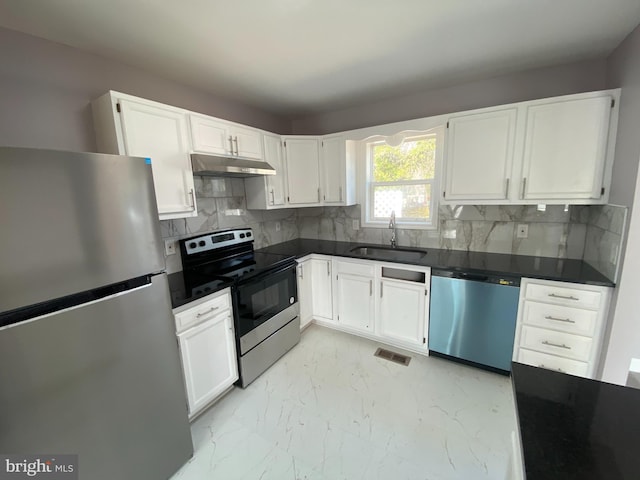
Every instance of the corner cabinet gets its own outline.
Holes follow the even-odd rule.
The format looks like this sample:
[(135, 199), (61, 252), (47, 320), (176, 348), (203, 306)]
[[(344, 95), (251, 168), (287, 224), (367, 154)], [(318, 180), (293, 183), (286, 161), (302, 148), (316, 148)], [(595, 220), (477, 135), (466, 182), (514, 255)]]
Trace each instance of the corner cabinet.
[(522, 279), (513, 357), (516, 362), (594, 379), (599, 361), (602, 341), (612, 288), (606, 287), (531, 279)]
[(604, 204), (608, 199), (617, 123), (619, 90), (608, 90), (525, 102), (452, 115), (448, 121), (442, 202), (460, 204)]
[(332, 267), (332, 258), (316, 255), (312, 255), (299, 260), (297, 269), (300, 310), (301, 328), (305, 327), (314, 319), (321, 320), (327, 322), (333, 322)]
[(238, 379), (238, 374), (230, 294), (228, 288), (197, 301), (195, 306), (190, 305), (174, 309), (178, 338), (188, 402), (189, 418), (193, 418), (232, 386)]
[(569, 98), (546, 103), (528, 105), (526, 109), (526, 124), (521, 194), (523, 199), (540, 201), (575, 199), (599, 200), (604, 197), (604, 177), (611, 112), (614, 106), (614, 98), (610, 95), (582, 98)]
[(95, 130), (99, 152), (150, 158), (151, 163), (158, 210), (160, 220), (197, 216), (197, 211), (193, 176), (190, 158), (190, 146), (186, 111), (165, 105), (114, 92), (109, 92), (92, 103)]

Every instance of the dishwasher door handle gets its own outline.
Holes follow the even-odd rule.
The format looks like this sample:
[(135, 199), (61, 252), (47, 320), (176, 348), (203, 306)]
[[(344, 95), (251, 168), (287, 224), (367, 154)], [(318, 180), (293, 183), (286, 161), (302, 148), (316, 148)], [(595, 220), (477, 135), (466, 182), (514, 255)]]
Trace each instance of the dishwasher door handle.
[(486, 275), (476, 274), (464, 273), (460, 273), (459, 275), (454, 278), (457, 278), (467, 280), (485, 282), (490, 278)]

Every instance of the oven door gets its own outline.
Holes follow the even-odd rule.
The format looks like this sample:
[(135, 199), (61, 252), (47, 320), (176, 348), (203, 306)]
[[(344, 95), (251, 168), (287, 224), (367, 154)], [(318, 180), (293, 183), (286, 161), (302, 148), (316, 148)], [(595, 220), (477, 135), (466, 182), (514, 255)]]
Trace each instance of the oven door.
[(293, 319), (298, 315), (296, 272), (296, 263), (260, 274), (238, 284), (236, 290), (234, 310), (236, 322), (236, 333), (240, 339), (241, 354), (243, 354)]

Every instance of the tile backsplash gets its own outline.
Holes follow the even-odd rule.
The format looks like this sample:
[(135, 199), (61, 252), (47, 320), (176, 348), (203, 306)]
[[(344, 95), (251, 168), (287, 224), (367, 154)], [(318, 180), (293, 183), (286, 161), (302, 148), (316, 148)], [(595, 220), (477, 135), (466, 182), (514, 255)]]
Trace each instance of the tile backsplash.
[[(439, 206), (438, 230), (397, 229), (398, 246), (406, 246), (527, 255), (562, 258), (582, 259), (611, 279), (615, 279), (627, 208), (609, 205), (597, 206), (578, 206), (548, 205), (543, 208), (536, 205), (504, 206), (466, 206)], [(361, 207), (357, 205), (349, 207), (319, 207), (265, 211), (247, 210), (243, 179), (208, 177), (195, 177), (198, 217), (161, 221), (162, 238), (176, 240), (216, 230), (239, 227), (253, 228), (256, 249), (296, 238), (310, 238), (369, 243), (389, 244), (391, 233), (387, 228), (352, 228), (361, 220)], [(181, 261), (179, 253), (167, 257), (167, 269), (169, 273), (181, 270)], [(528, 226), (528, 238), (518, 238), (517, 228), (520, 223)]]

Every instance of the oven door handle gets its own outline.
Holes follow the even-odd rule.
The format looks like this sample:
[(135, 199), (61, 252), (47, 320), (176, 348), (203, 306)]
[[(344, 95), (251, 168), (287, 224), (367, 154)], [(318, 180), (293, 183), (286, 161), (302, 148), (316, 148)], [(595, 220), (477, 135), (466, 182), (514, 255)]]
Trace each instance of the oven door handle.
[(239, 279), (237, 284), (238, 286), (245, 285), (248, 283), (253, 283), (264, 279), (270, 276), (286, 272), (287, 270), (291, 270), (295, 276), (296, 263), (294, 262), (292, 263), (288, 263), (276, 269), (270, 269), (266, 271), (246, 279)]

